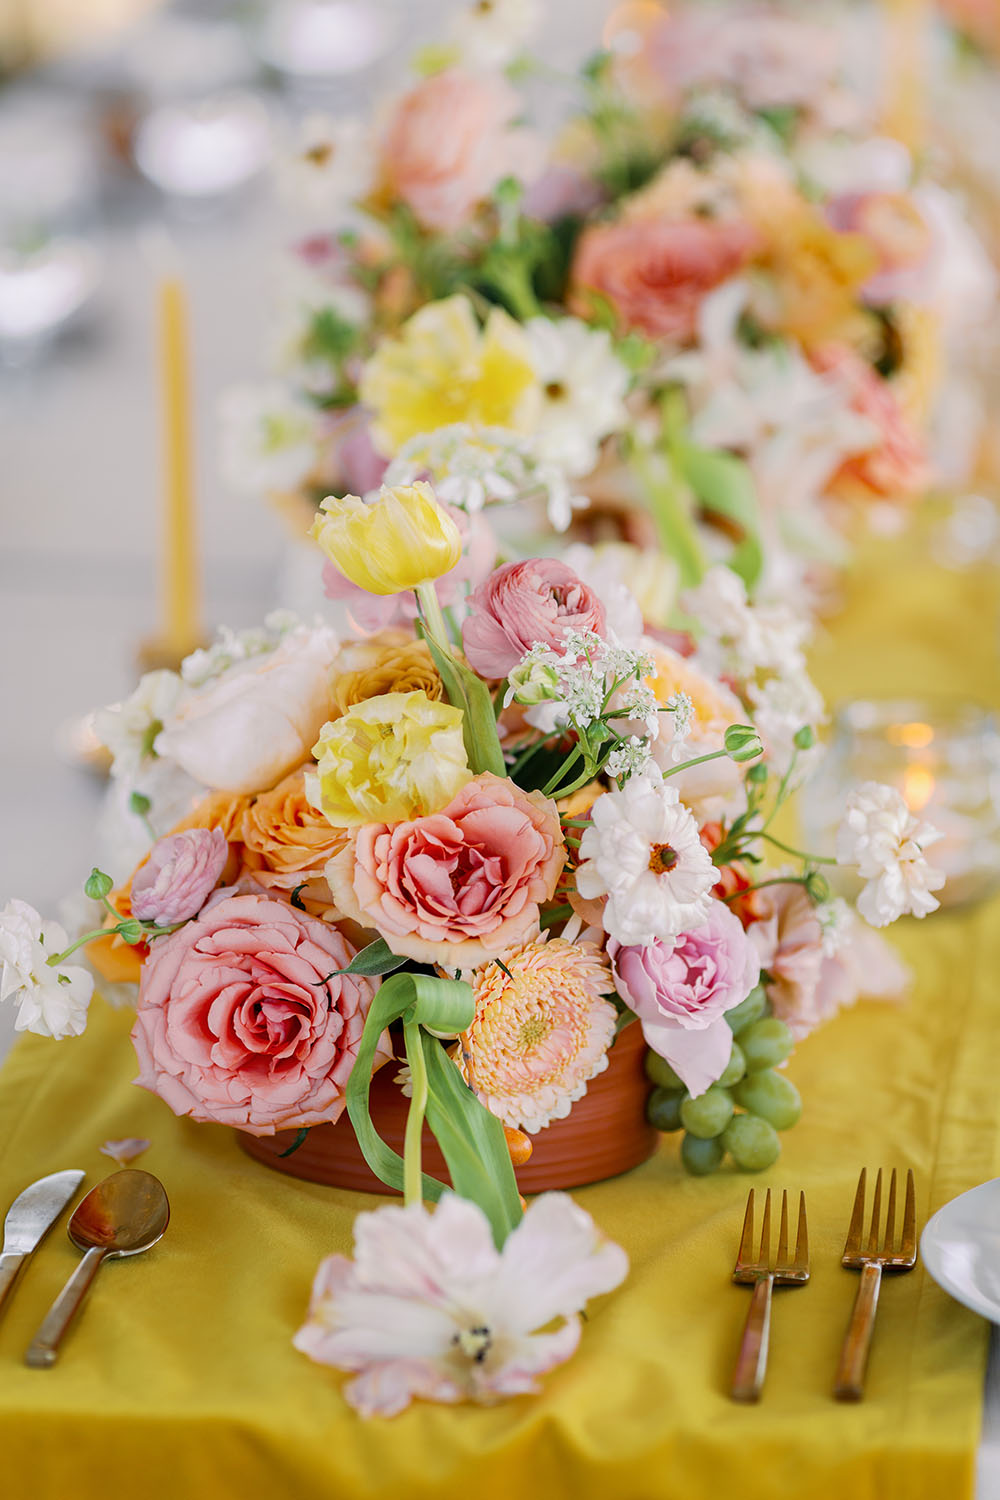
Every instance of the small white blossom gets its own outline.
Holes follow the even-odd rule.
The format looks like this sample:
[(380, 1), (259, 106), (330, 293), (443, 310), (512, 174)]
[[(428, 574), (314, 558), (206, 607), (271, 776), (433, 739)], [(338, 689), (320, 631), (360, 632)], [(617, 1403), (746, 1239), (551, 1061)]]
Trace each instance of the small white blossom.
[(835, 897), (814, 907), (814, 914), (820, 925), (822, 936), (821, 944), (823, 956), (832, 957), (838, 954), (849, 940), (857, 919), (849, 904), (843, 898)]
[(37, 911), (25, 902), (13, 899), (0, 912), (0, 1004), (12, 999), (19, 1004), (14, 1028), (58, 1039), (81, 1034), (85, 1027), (87, 1012), (94, 985), (92, 974), (77, 965), (51, 965), (48, 960), (68, 947), (66, 933), (58, 923), (45, 923)]
[(209, 648), (200, 648), (189, 655), (181, 664), (181, 675), (184, 683), (191, 687), (199, 687), (236, 664), (276, 650), (286, 636), (302, 623), (292, 611), (276, 610), (266, 616), (263, 626), (234, 631), (226, 626), (220, 627), (215, 640)]
[(695, 712), (693, 701), (688, 693), (678, 690), (667, 699), (665, 707), (672, 716), (674, 733), (678, 741), (686, 738), (694, 722)]
[(649, 763), (651, 753), (649, 741), (635, 736), (631, 736), (610, 753), (605, 764), (605, 771), (610, 778), (621, 781), (641, 773)]
[(587, 474), (597, 463), (600, 442), (610, 434), (621, 430), (629, 421), (624, 399), (629, 383), (628, 371), (614, 352), (608, 331), (592, 329), (576, 318), (553, 319), (543, 317), (530, 319), (525, 327), (541, 392), (532, 442), (540, 457), (575, 476)]
[(464, 67), (489, 70), (503, 68), (514, 59), (536, 30), (541, 16), (541, 8), (537, 0), (467, 0), (452, 16), (445, 34), (447, 43), (457, 49), (458, 59)]
[(929, 864), (924, 853), (942, 834), (912, 814), (898, 788), (867, 781), (850, 794), (837, 837), (837, 862), (843, 866), (855, 866), (866, 884), (857, 901), (858, 912), (873, 927), (884, 927), (907, 913), (922, 918), (940, 906), (932, 893), (943, 886), (946, 876)]
[[(788, 769), (795, 749), (794, 737), (802, 728), (822, 723), (826, 715), (822, 696), (803, 670), (784, 677), (773, 677), (760, 684), (752, 682), (746, 687), (746, 695), (752, 709), (753, 721), (763, 740), (769, 761), (781, 775)], [(804, 770), (809, 752), (799, 752), (799, 766)]]
[(143, 675), (130, 697), (97, 711), (94, 722), (96, 735), (112, 754), (111, 775), (115, 778), (134, 779), (155, 755), (154, 742), (164, 722), (174, 710), (183, 687), (182, 679), (173, 671), (159, 670)]
[(610, 936), (625, 945), (647, 945), (655, 940), (672, 941), (682, 933), (701, 926), (709, 915), (716, 874), (710, 854), (701, 842), (697, 822), (653, 764), (629, 779), (623, 788), (605, 793), (594, 802), (580, 845), (581, 862), (576, 875), (578, 892), (587, 900), (607, 896), (602, 923)]
[(225, 391), (220, 401), (220, 466), (227, 482), (238, 492), (254, 496), (295, 489), (305, 481), (316, 462), (323, 414), (313, 405), (300, 398), (280, 380), (234, 386)]
[(348, 207), (368, 193), (375, 178), (375, 161), (371, 132), (361, 120), (351, 117), (337, 118), (321, 113), (311, 113), (302, 121), (294, 148), (283, 164), (282, 180), (287, 195), (294, 203), (326, 225), (340, 221)]

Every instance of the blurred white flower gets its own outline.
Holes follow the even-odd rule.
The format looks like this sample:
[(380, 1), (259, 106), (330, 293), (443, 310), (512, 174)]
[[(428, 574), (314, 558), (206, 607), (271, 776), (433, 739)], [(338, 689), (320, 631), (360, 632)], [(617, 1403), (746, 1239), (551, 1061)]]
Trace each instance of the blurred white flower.
[(576, 318), (568, 317), (555, 320), (543, 317), (530, 319), (525, 325), (540, 390), (540, 399), (533, 443), (542, 459), (562, 466), (571, 476), (588, 473), (596, 463), (601, 439), (625, 426), (629, 418), (624, 403), (630, 374), (614, 352), (608, 331), (592, 329)]
[(446, 43), (457, 49), (459, 61), (468, 68), (486, 70), (503, 68), (514, 59), (535, 32), (541, 16), (541, 7), (537, 0), (470, 0), (452, 14), (445, 35)]
[(295, 145), (283, 162), (281, 184), (288, 198), (327, 227), (342, 220), (346, 209), (369, 192), (375, 181), (375, 157), (370, 131), (360, 119), (349, 117), (336, 118), (319, 112), (307, 115), (300, 124)]
[(183, 681), (177, 673), (165, 669), (143, 674), (133, 693), (126, 699), (99, 710), (94, 718), (95, 733), (113, 756), (111, 772), (113, 777), (134, 780), (143, 766), (155, 757), (154, 742), (165, 720), (173, 710), (183, 689)]
[(86, 1027), (87, 1010), (93, 991), (94, 982), (90, 973), (76, 965), (50, 965), (49, 959), (63, 951), (69, 944), (64, 929), (56, 922), (45, 922), (37, 911), (25, 902), (13, 898), (0, 912), (0, 1003), (12, 1000), (19, 1005), (14, 1029), (59, 1039), (81, 1034)]
[(942, 887), (946, 876), (929, 864), (924, 851), (941, 837), (940, 832), (913, 815), (898, 789), (869, 780), (849, 795), (837, 837), (837, 862), (842, 866), (855, 866), (866, 883), (858, 899), (857, 910), (872, 927), (884, 927), (907, 913), (922, 918), (940, 906), (932, 893)]
[(316, 463), (322, 418), (318, 409), (300, 398), (280, 380), (234, 386), (224, 392), (219, 405), (220, 427), (220, 464), (224, 478), (236, 491), (255, 496), (294, 489), (303, 483)]

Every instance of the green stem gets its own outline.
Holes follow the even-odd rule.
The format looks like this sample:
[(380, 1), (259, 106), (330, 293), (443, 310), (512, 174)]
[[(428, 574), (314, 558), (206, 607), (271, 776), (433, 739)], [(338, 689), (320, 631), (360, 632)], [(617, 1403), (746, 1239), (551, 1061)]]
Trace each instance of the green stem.
[(834, 857), (827, 857), (817, 856), (797, 849), (786, 844), (760, 829), (758, 836), (785, 852), (810, 864), (821, 864), (836, 865), (839, 861)]
[(404, 1141), (404, 1205), (422, 1204), (422, 1173), (421, 1138), (428, 1097), (428, 1080), (420, 1032), (420, 1024), (404, 1018), (403, 1024), (405, 1049), (412, 1082), (412, 1096), (406, 1122)]
[(685, 488), (678, 477), (678, 469), (672, 458), (665, 457), (662, 461), (666, 466), (665, 471), (659, 471), (649, 450), (635, 444), (631, 454), (632, 467), (643, 489), (648, 506), (656, 522), (664, 551), (678, 563), (682, 587), (697, 585), (705, 571), (705, 562), (695, 529), (690, 507), (685, 499)]
[(664, 779), (699, 764), (728, 756), (728, 751), (721, 750), (703, 755), (683, 762), (661, 773)]
[(738, 899), (755, 891), (774, 886), (788, 884), (800, 884), (804, 886), (808, 885), (808, 877), (798, 876), (786, 876), (772, 878), (743, 888), (722, 897), (722, 901), (727, 903)]
[[(543, 795), (555, 797), (565, 795), (565, 791), (557, 793), (555, 789), (559, 786), (560, 780), (577, 761), (582, 758), (582, 750), (579, 741), (572, 753), (546, 785), (543, 789)], [(582, 781), (574, 784), (574, 790), (576, 785), (583, 785)], [(586, 774), (584, 780), (588, 779)]]
[(779, 785), (774, 804), (762, 827), (762, 832), (768, 828), (786, 799), (789, 783), (793, 773), (798, 756), (797, 746), (793, 751), (788, 767)]
[(514, 761), (507, 774), (513, 779), (538, 751), (546, 747), (555, 736), (550, 735), (536, 741), (525, 751), (520, 754)]
[[(101, 928), (89, 931), (81, 936), (60, 953), (49, 957), (46, 961), (48, 965), (54, 967), (60, 964), (75, 951), (91, 941), (111, 935), (119, 929)], [(116, 913), (119, 918), (122, 914)]]
[(428, 581), (417, 586), (415, 591), (426, 630), (440, 650), (450, 656), (454, 655), (445, 619), (433, 581)]

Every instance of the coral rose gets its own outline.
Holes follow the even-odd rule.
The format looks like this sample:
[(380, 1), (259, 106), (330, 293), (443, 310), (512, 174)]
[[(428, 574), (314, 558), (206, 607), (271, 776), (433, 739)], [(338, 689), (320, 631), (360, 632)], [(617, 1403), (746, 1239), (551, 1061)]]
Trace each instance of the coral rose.
[(571, 568), (551, 558), (539, 558), (505, 565), (495, 570), (469, 597), (469, 616), (463, 624), (463, 647), (472, 668), (486, 679), (504, 679), (536, 642), (558, 651), (564, 650), (566, 629), (603, 633), (605, 626), (604, 605)]
[(720, 1077), (730, 1058), (732, 1035), (724, 1013), (742, 1002), (758, 982), (761, 960), (738, 919), (721, 902), (713, 901), (704, 924), (679, 936), (675, 945), (657, 940), (646, 946), (624, 946), (612, 940), (608, 946), (620, 995), (638, 1016), (647, 1045), (668, 1061), (694, 1096), (701, 1093)]
[(518, 95), (500, 75), (472, 75), (453, 68), (424, 79), (399, 102), (390, 121), (381, 147), (381, 173), (385, 188), (408, 205), (424, 227), (448, 233), (459, 229), (500, 179), (508, 175), (527, 176), (533, 154), (526, 134), (509, 129), (522, 107)]
[[(299, 912), (288, 904), (256, 894), (223, 894), (192, 922), (153, 944), (144, 968), (132, 1040), (140, 1063), (139, 1085), (159, 1095), (178, 1115), (231, 1125), (257, 1136), (337, 1120), (344, 1107), (344, 1088), (353, 1067), (374, 988), (370, 980), (333, 973), (347, 966), (356, 951), (336, 928)], [(391, 1054), (383, 1036), (377, 1061), (385, 1062)]]
[(846, 389), (852, 408), (872, 425), (872, 443), (869, 449), (846, 460), (831, 480), (831, 490), (849, 498), (903, 500), (917, 495), (929, 482), (929, 467), (924, 449), (917, 434), (909, 423), (891, 386), (864, 360), (845, 345), (829, 344), (812, 351), (811, 361), (815, 368)]
[(651, 338), (686, 343), (695, 335), (699, 308), (706, 295), (743, 266), (757, 244), (757, 235), (749, 225), (737, 220), (688, 219), (668, 222), (645, 221), (593, 226), (581, 236), (572, 268), (570, 309), (584, 318), (593, 314), (593, 293), (609, 302), (624, 328), (637, 330)]
[(484, 772), (466, 784), (440, 813), (391, 826), (372, 824), (353, 833), (350, 842), (325, 868), (337, 908), (351, 919), (376, 928), (394, 952), (450, 969), (475, 967), (532, 937), (538, 928), (539, 903), (551, 899), (563, 867), (565, 851), (556, 805), (538, 792), (526, 793), (508, 780)]
[(241, 833), (244, 846), (245, 867), (258, 885), (266, 889), (289, 892), (305, 884), (306, 894), (326, 905), (331, 904), (323, 872), (327, 860), (343, 846), (347, 836), (344, 830), (333, 826), (323, 813), (310, 803), (306, 794), (304, 771), (300, 769), (257, 799), (244, 815)]

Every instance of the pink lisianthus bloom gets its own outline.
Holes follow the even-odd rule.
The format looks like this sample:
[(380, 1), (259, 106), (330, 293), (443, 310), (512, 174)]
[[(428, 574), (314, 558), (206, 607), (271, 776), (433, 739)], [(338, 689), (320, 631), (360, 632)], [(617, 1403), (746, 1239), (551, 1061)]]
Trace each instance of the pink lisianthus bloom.
[(473, 75), (456, 68), (439, 72), (423, 80), (398, 102), (382, 141), (380, 155), (382, 183), (387, 191), (407, 204), (423, 227), (447, 233), (459, 230), (505, 175), (528, 176), (538, 157), (526, 132), (511, 128), (522, 107), (519, 97), (501, 75)]
[(813, 350), (809, 357), (815, 369), (847, 390), (851, 409), (872, 424), (872, 442), (868, 449), (847, 459), (836, 472), (830, 485), (832, 492), (869, 499), (905, 500), (918, 494), (929, 483), (929, 468), (924, 447), (902, 409), (890, 385), (861, 357), (845, 345), (829, 344)]
[(613, 940), (608, 946), (620, 995), (638, 1016), (647, 1044), (670, 1064), (694, 1097), (701, 1094), (723, 1073), (731, 1055), (732, 1033), (723, 1015), (745, 999), (760, 978), (760, 961), (738, 918), (721, 902), (714, 901), (703, 925), (680, 936), (674, 945), (658, 940), (644, 946), (624, 946)]
[(758, 236), (753, 227), (739, 220), (692, 218), (672, 221), (644, 220), (592, 226), (580, 238), (571, 272), (570, 310), (585, 318), (593, 314), (594, 295), (609, 302), (625, 330), (637, 330), (651, 338), (681, 344), (691, 342), (696, 332), (699, 309), (707, 294), (742, 268), (756, 247)]
[(336, 907), (348, 918), (377, 929), (393, 952), (449, 969), (476, 967), (537, 934), (540, 903), (553, 897), (566, 855), (556, 804), (538, 792), (526, 793), (509, 780), (484, 772), (467, 783), (441, 812), (393, 825), (371, 823), (353, 832), (345, 848), (328, 861), (326, 875)]
[[(571, 1357), (581, 1337), (580, 1312), (589, 1298), (613, 1290), (626, 1276), (629, 1262), (620, 1246), (602, 1240), (591, 1218), (564, 1193), (548, 1193), (534, 1200), (498, 1252), (486, 1216), (477, 1204), (448, 1192), (432, 1212), (422, 1205), (386, 1206), (356, 1217), (354, 1261), (335, 1254), (321, 1263), (314, 1282), (307, 1321), (294, 1337), (294, 1345), (311, 1359), (356, 1374), (343, 1390), (346, 1401), (364, 1416), (393, 1416), (407, 1407), (413, 1397), (451, 1403), (470, 1400), (486, 1403), (537, 1390), (536, 1377)], [(564, 1321), (555, 1331), (537, 1332), (556, 1318)]]
[[(344, 1107), (344, 1089), (354, 1063), (374, 989), (369, 979), (338, 974), (356, 953), (338, 929), (264, 895), (223, 893), (193, 921), (153, 943), (143, 970), (132, 1040), (140, 1063), (139, 1085), (157, 1094), (179, 1115), (231, 1125), (254, 1135), (336, 1121)], [(380, 1041), (376, 1066), (392, 1056), (385, 1035)]]
[(560, 653), (565, 647), (565, 630), (605, 632), (605, 609), (599, 598), (568, 565), (549, 557), (501, 565), (481, 583), (469, 599), (469, 615), (463, 626), (463, 646), (470, 666), (486, 679), (503, 679), (537, 642)]
[[(463, 607), (469, 587), (475, 588), (489, 573), (497, 555), (497, 543), (490, 524), (481, 513), (470, 514), (439, 501), (457, 525), (463, 544), (462, 555), (455, 567), (435, 581), (435, 590), (443, 608)], [(367, 634), (400, 625), (411, 626), (417, 615), (416, 597), (412, 591), (391, 595), (374, 595), (351, 582), (328, 560), (323, 567), (323, 587), (327, 598), (343, 602), (352, 628)]]
[(159, 839), (153, 846), (148, 859), (137, 872), (131, 884), (131, 910), (137, 918), (166, 926), (188, 920), (199, 912), (217, 883), (227, 862), (230, 847), (221, 829), (193, 828)]

